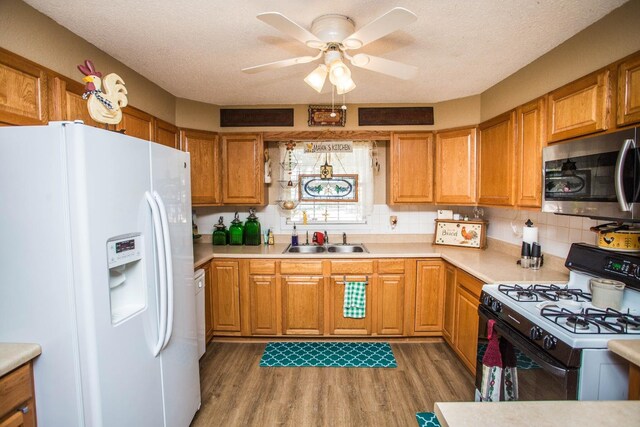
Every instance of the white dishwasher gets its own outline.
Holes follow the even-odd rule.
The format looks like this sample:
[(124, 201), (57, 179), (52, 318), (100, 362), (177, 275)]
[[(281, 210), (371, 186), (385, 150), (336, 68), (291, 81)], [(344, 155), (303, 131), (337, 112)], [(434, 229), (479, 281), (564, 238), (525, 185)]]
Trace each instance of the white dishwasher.
[(203, 356), (206, 350), (205, 333), (205, 288), (206, 284), (205, 279), (205, 270), (199, 268), (194, 274), (195, 289), (196, 295), (196, 309), (197, 331), (198, 353), (199, 357)]

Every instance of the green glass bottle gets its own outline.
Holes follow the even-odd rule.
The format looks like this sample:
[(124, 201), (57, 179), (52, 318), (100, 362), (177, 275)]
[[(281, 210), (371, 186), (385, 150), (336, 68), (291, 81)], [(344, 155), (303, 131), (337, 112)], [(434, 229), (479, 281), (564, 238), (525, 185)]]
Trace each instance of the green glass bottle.
[(223, 223), (223, 218), (224, 217), (220, 216), (218, 224), (214, 225), (214, 230), (212, 236), (212, 241), (213, 245), (226, 245), (228, 242), (228, 233), (226, 227)]
[(261, 244), (261, 226), (259, 221), (255, 213), (255, 208), (250, 208), (249, 211), (250, 214), (245, 223), (244, 228), (244, 241), (245, 245), (257, 246)]
[(231, 225), (229, 228), (229, 245), (243, 245), (243, 240), (244, 228), (242, 222), (239, 218), (238, 212), (236, 212), (234, 219), (231, 223)]

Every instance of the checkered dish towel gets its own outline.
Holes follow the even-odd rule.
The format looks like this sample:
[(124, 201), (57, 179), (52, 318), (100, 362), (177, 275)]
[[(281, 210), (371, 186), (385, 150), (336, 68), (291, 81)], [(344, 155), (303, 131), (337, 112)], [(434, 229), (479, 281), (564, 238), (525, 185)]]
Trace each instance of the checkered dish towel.
[(367, 282), (345, 282), (345, 286), (343, 310), (343, 316), (346, 318), (364, 318), (366, 311), (366, 288)]

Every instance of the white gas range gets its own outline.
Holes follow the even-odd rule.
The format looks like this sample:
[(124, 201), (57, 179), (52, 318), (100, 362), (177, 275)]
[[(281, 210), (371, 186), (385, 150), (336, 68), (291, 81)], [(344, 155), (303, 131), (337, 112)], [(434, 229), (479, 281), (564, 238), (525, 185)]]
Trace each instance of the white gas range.
[[(607, 342), (612, 339), (640, 339), (640, 258), (635, 255), (608, 251), (584, 244), (573, 244), (565, 265), (571, 270), (568, 283), (548, 284), (497, 284), (484, 286), (480, 303), (479, 358), (478, 365), (481, 366), (481, 356), (486, 340), (486, 322), (491, 319), (496, 320), (495, 328), (502, 338), (510, 342), (522, 360), (534, 362), (521, 364), (535, 369), (518, 369), (525, 386), (520, 394), (521, 400), (571, 399), (590, 400), (614, 400), (627, 398), (627, 362), (607, 350)], [(621, 310), (603, 309), (592, 306), (589, 282), (592, 277), (608, 278), (626, 282)], [(477, 387), (481, 378), (478, 371)]]

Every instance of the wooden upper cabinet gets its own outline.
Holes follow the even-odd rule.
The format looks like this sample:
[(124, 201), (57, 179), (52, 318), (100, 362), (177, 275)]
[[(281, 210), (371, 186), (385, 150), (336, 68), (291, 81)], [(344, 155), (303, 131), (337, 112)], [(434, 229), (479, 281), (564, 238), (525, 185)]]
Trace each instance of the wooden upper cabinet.
[(392, 135), (387, 163), (389, 169), (387, 175), (387, 198), (388, 204), (404, 204), (427, 203), (433, 202), (433, 133), (394, 133)]
[(544, 119), (545, 98), (540, 98), (517, 108), (517, 165), (518, 179), (516, 205), (523, 207), (530, 207), (537, 208), (541, 207), (542, 197), (542, 150), (545, 145)]
[(515, 148), (516, 132), (515, 111), (511, 111), (481, 124), (479, 128), (478, 169), (478, 200), (479, 204), (491, 205), (514, 206), (515, 168)]
[(86, 125), (104, 129), (112, 129), (113, 125), (107, 125), (93, 120), (89, 113), (87, 105), (87, 100), (83, 99), (84, 87), (81, 83), (62, 77), (57, 76), (52, 78), (50, 86), (50, 90), (51, 120), (64, 121), (71, 121), (80, 120)]
[(128, 106), (122, 109), (122, 121), (116, 125), (116, 130), (123, 131), (127, 135), (150, 141), (154, 141), (155, 118), (149, 114), (132, 106)]
[(220, 204), (220, 159), (218, 135), (212, 132), (189, 130), (181, 130), (182, 149), (190, 153), (191, 163), (191, 192), (193, 205), (215, 205)]
[(48, 77), (43, 69), (27, 60), (0, 49), (0, 123), (15, 125), (43, 125), (48, 123)]
[(154, 138), (154, 142), (176, 149), (180, 149), (180, 138), (179, 129), (175, 126), (159, 119), (155, 120)]
[(266, 204), (265, 197), (264, 172), (264, 144), (261, 134), (222, 134), (222, 203), (233, 205), (262, 205)]
[(447, 204), (476, 204), (476, 127), (464, 129), (444, 131), (436, 133), (435, 142), (435, 202)]
[(602, 131), (609, 128), (609, 122), (611, 105), (611, 73), (607, 69), (586, 76), (553, 91), (548, 94), (547, 129), (547, 142), (553, 142)]
[(620, 64), (618, 68), (618, 95), (617, 118), (617, 124), (622, 126), (638, 122), (640, 122), (640, 54)]

